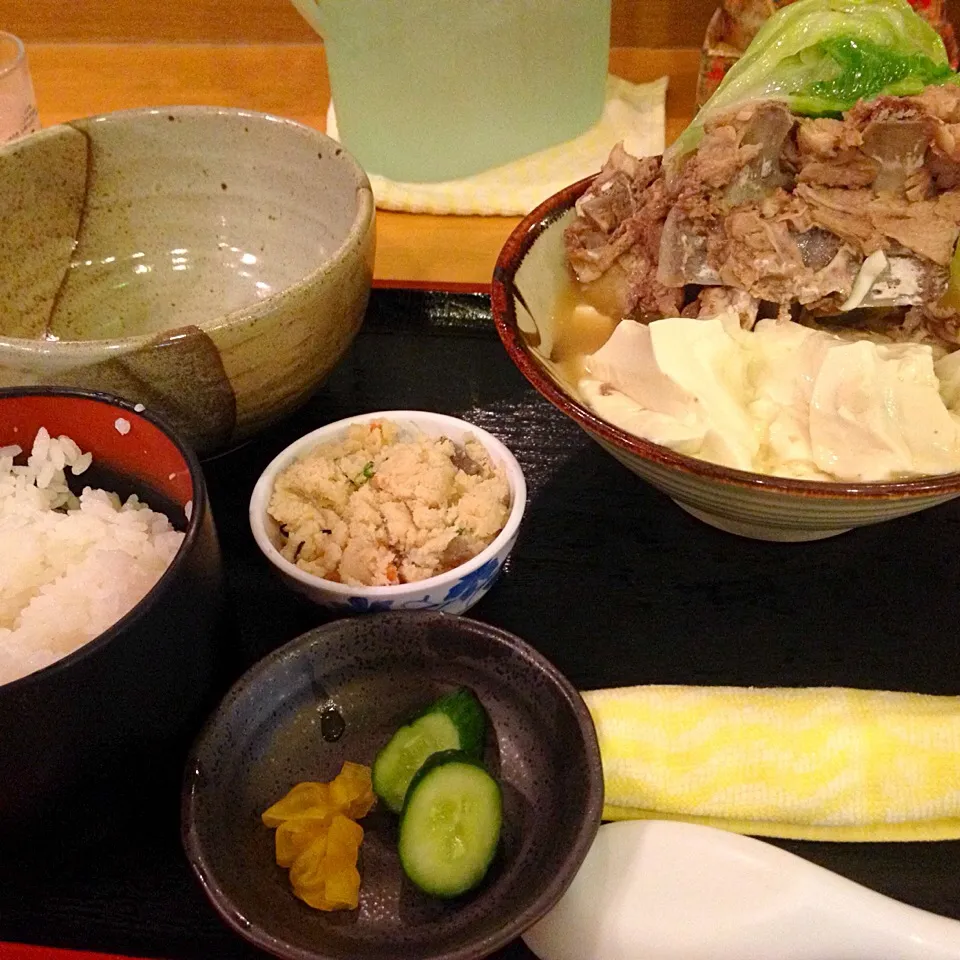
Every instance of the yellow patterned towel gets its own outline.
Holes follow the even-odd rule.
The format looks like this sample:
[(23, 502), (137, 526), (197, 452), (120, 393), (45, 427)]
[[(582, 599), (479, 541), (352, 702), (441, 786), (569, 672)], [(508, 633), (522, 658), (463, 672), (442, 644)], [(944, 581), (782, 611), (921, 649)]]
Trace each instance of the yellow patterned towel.
[[(406, 183), (394, 181), (368, 171), (378, 207), (397, 211), (465, 215), (524, 215), (560, 189), (599, 170), (614, 145), (621, 141), (629, 152), (637, 156), (649, 156), (662, 153), (665, 139), (665, 103), (667, 77), (646, 84), (636, 84), (609, 74), (603, 114), (597, 124), (577, 138), (493, 169), (463, 179), (431, 183)], [(334, 105), (330, 104), (325, 131), (334, 138), (338, 137)]]
[(590, 691), (583, 694), (597, 729), (605, 781), (605, 819), (683, 819), (748, 834), (832, 841), (938, 840), (960, 838), (960, 698), (838, 688), (751, 688), (675, 686), (663, 685)]

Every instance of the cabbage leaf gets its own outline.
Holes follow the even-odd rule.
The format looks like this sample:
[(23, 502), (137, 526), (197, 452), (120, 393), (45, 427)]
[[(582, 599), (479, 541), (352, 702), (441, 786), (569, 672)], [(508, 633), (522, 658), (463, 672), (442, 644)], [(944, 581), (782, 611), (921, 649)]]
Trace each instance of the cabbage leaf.
[(783, 99), (793, 112), (806, 115), (837, 115), (860, 101), (883, 95), (915, 95), (929, 85), (958, 82), (938, 32), (903, 0), (798, 0), (782, 8), (765, 22), (741, 58), (732, 67), (691, 124), (666, 153), (674, 160), (695, 148), (700, 139), (704, 121), (743, 102), (759, 99)]

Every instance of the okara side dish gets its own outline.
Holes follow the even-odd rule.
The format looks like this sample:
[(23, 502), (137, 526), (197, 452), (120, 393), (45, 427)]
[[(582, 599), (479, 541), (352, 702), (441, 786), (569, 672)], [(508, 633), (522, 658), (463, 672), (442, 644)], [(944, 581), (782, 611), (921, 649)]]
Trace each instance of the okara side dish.
[(479, 554), (498, 534), (508, 518), (510, 500), (509, 487), (502, 467), (493, 463), (483, 445), (469, 435), (459, 444), (446, 437), (402, 436), (396, 423), (376, 422), (352, 425), (343, 440), (322, 444), (291, 464), (276, 480), (268, 508), (269, 515), (281, 526), (283, 556), (306, 572), (329, 580), (356, 586), (385, 586), (422, 580), (453, 568)]

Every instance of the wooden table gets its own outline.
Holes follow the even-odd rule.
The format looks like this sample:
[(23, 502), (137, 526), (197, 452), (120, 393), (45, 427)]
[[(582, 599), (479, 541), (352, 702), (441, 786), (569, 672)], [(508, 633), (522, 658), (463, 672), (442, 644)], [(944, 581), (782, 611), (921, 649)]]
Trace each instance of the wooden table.
[[(280, 114), (324, 130), (329, 93), (324, 52), (321, 44), (222, 45), (136, 44), (41, 44), (29, 44), (28, 53), (41, 119), (45, 126), (79, 117), (131, 107), (183, 104), (202, 104), (242, 107)], [(473, 286), (488, 284), (497, 254), (519, 218), (506, 217), (442, 217), (381, 211), (378, 217), (378, 245), (375, 275), (377, 283), (461, 283)], [(611, 51), (611, 72), (639, 83), (668, 74), (670, 81), (667, 103), (667, 142), (675, 138), (692, 116), (698, 54), (696, 50), (617, 48)]]

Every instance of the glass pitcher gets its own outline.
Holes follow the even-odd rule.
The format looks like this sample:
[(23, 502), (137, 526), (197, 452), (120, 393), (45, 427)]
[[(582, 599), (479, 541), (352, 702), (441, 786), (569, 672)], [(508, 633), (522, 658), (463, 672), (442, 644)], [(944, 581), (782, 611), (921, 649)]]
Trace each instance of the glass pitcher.
[(611, 0), (291, 0), (324, 41), (339, 137), (368, 172), (410, 182), (439, 181), (468, 176), (577, 136), (598, 120), (603, 108), (608, 59)]

